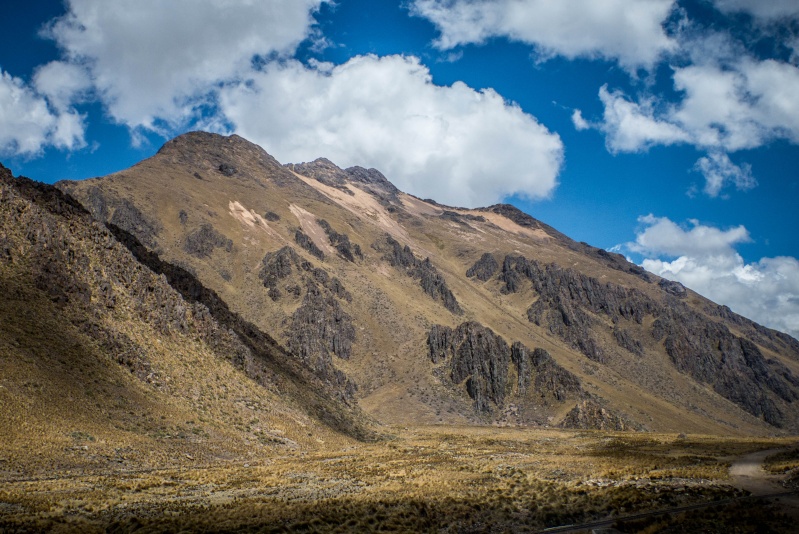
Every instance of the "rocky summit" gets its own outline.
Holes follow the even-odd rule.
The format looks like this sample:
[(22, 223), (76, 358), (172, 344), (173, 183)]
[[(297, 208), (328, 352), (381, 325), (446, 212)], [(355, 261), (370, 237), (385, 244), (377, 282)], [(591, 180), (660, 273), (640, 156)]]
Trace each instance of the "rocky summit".
[[(799, 428), (799, 341), (754, 323), (672, 281), (661, 279), (619, 256), (575, 241), (508, 204), (472, 209), (445, 206), (401, 192), (378, 169), (340, 168), (327, 159), (284, 165), (242, 137), (190, 132), (166, 143), (154, 157), (108, 177), (47, 185), (0, 171), (0, 531), (200, 531), (275, 530), (528, 531), (631, 513), (727, 500), (713, 518), (789, 531), (794, 523), (779, 510), (738, 501), (749, 491), (774, 492), (799, 483), (799, 450), (789, 448)], [(774, 476), (769, 480), (751, 470), (753, 460), (766, 463)], [(686, 516), (669, 525), (693, 526), (698, 519)], [(624, 528), (642, 530), (656, 520)]]

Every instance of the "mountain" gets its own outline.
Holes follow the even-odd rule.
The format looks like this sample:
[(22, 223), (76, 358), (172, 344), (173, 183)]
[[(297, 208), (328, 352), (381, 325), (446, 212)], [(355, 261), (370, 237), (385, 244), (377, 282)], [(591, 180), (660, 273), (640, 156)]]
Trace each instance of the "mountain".
[(159, 261), (126, 232), (94, 220), (80, 204), (54, 187), (15, 177), (0, 165), (0, 331), (0, 472), (10, 477), (23, 468), (26, 474), (101, 467), (174, 466), (189, 461), (205, 462), (247, 457), (317, 445), (317, 440), (348, 441), (373, 437), (372, 424), (358, 409), (344, 401), (270, 337), (228, 309), (224, 302), (187, 272)]
[(495, 424), (712, 433), (742, 435), (798, 431), (799, 421), (799, 341), (761, 326), (671, 281), (661, 279), (616, 255), (571, 239), (512, 206), (503, 204), (477, 209), (451, 208), (398, 191), (377, 169), (340, 168), (328, 160), (282, 165), (259, 147), (240, 137), (194, 132), (167, 142), (155, 156), (119, 173), (100, 178), (56, 184), (123, 241), (135, 240), (146, 254), (182, 272), (213, 292), (235, 315), (269, 337), (345, 405), (357, 407), (381, 423)]

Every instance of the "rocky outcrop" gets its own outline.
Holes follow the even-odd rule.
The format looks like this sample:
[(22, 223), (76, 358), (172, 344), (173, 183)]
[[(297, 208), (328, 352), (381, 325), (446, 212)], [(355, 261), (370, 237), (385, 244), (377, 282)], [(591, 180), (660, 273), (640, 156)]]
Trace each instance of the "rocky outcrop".
[(221, 163), (217, 168), (218, 172), (227, 177), (234, 176), (238, 172), (237, 168), (232, 165), (228, 163)]
[(470, 278), (476, 278), (481, 281), (484, 282), (492, 278), (499, 268), (499, 265), (494, 256), (490, 253), (484, 253), (476, 263), (466, 271), (466, 276)]
[(564, 428), (585, 429), (594, 429), (612, 431), (627, 431), (631, 430), (640, 431), (645, 430), (645, 427), (632, 421), (616, 412), (605, 408), (595, 400), (590, 398), (581, 401), (568, 413), (560, 425)]
[(351, 398), (355, 390), (355, 385), (340, 371), (335, 368), (332, 359), (333, 355), (346, 360), (350, 358), (352, 350), (352, 344), (355, 340), (355, 329), (351, 318), (343, 309), (338, 299), (330, 292), (314, 284), (308, 286), (301, 305), (290, 318), (286, 331), (287, 339), (287, 348), (309, 367), (316, 375), (343, 388), (347, 396)]
[(338, 189), (353, 196), (353, 193), (347, 186), (349, 175), (344, 171), (329, 160), (325, 158), (318, 158), (312, 162), (307, 162), (296, 164), (286, 164), (287, 168), (303, 176), (314, 179), (325, 185)]
[(372, 245), (376, 250), (385, 253), (383, 257), (391, 265), (409, 276), (418, 280), (424, 292), (432, 298), (441, 302), (448, 311), (460, 316), (463, 312), (455, 297), (447, 286), (443, 277), (432, 264), (429, 258), (418, 260), (407, 244), (403, 247), (389, 235), (386, 235), (383, 242), (379, 242)]
[(680, 298), (686, 296), (687, 292), (686, 288), (679, 282), (665, 279), (661, 279), (657, 285), (667, 293)]
[(321, 219), (317, 219), (317, 223), (322, 227), (328, 237), (330, 243), (337, 251), (342, 258), (353, 263), (356, 257), (363, 260), (363, 255), (360, 245), (351, 243), (348, 235), (336, 232), (326, 220)]
[[(775, 426), (782, 425), (783, 416), (775, 401), (767, 392), (771, 392), (784, 402), (793, 402), (798, 399), (797, 380), (784, 365), (764, 358), (757, 346), (749, 340), (733, 335), (727, 327), (693, 311), (680, 300), (687, 292), (681, 284), (663, 280), (659, 284), (664, 296), (660, 303), (640, 291), (602, 282), (570, 269), (563, 269), (555, 264), (544, 265), (522, 257), (507, 256), (497, 277), (504, 284), (503, 291), (507, 293), (519, 292), (526, 280), (538, 297), (528, 310), (528, 319), (565, 341), (594, 361), (605, 363), (609, 356), (592, 335), (598, 316), (605, 316), (614, 324), (613, 335), (617, 345), (638, 356), (643, 356), (645, 341), (633, 335), (633, 329), (621, 326), (625, 323), (642, 326), (645, 317), (654, 317), (651, 332), (654, 339), (663, 342), (666, 351), (678, 370), (703, 383), (711, 385), (716, 392), (735, 403), (748, 412)], [(767, 339), (790, 346), (774, 333)], [(768, 329), (763, 329), (762, 338), (768, 336)]]
[(109, 202), (113, 209), (113, 212), (109, 220), (110, 224), (117, 226), (135, 235), (140, 241), (148, 246), (152, 247), (156, 247), (156, 238), (162, 229), (159, 223), (144, 215), (136, 206), (126, 199), (122, 199)]
[(361, 187), (369, 192), (379, 200), (384, 206), (391, 207), (392, 205), (401, 204), (399, 197), (400, 190), (395, 187), (381, 172), (373, 168), (367, 169), (357, 166), (345, 169), (345, 172), (351, 181), (360, 184)]
[(315, 244), (311, 238), (300, 229), (298, 228), (295, 233), (295, 242), (302, 248), (314, 256), (321, 260), (324, 260), (324, 252)]
[(628, 330), (617, 325), (613, 330), (613, 336), (619, 346), (636, 355), (637, 356), (643, 356), (644, 352), (643, 346), (640, 340), (635, 338), (633, 334)]
[[(454, 385), (463, 385), (474, 402), (475, 409), (479, 412), (488, 412), (502, 407), (509, 396), (524, 397), (530, 395), (544, 403), (551, 401), (563, 402), (570, 397), (580, 396), (583, 392), (580, 383), (576, 376), (559, 366), (544, 349), (536, 348), (533, 352), (517, 341), (510, 347), (502, 337), (476, 322), (465, 322), (455, 329), (440, 325), (434, 325), (429, 332), (427, 342), (430, 360), (435, 364), (448, 363), (444, 376)], [(516, 385), (509, 382), (512, 376), (518, 377)]]
[(268, 294), (275, 301), (280, 300), (284, 292), (297, 298), (304, 292), (304, 296), (299, 306), (286, 321), (285, 337), (288, 350), (297, 357), (315, 374), (327, 382), (334, 384), (345, 393), (347, 399), (351, 399), (355, 391), (355, 386), (333, 363), (333, 356), (345, 359), (350, 358), (355, 337), (355, 329), (352, 318), (342, 307), (341, 302), (349, 302), (352, 298), (338, 278), (330, 276), (324, 269), (315, 267), (288, 245), (276, 251), (267, 253), (263, 259), (259, 276), (265, 287), (269, 288)]
[(465, 213), (461, 213), (449, 210), (444, 210), (440, 216), (441, 218), (461, 225), (467, 227), (469, 227), (468, 221), (477, 222), (484, 222), (487, 220), (482, 216), (478, 216), (471, 214)]
[(641, 324), (645, 315), (654, 313), (659, 307), (652, 299), (638, 291), (599, 281), (570, 269), (563, 269), (556, 264), (543, 265), (536, 261), (517, 256), (506, 256), (498, 278), (504, 283), (503, 292), (514, 293), (521, 289), (523, 281), (528, 280), (539, 298), (528, 308), (528, 319), (539, 326), (543, 326), (591, 359), (603, 363), (608, 357), (591, 334), (594, 322), (591, 314), (608, 316), (614, 323), (624, 320)]
[(799, 399), (799, 378), (795, 377), (787, 367), (775, 360), (767, 360), (755, 344), (748, 340), (732, 334), (726, 326), (709, 320), (680, 303), (673, 303), (672, 308), (664, 308), (653, 325), (652, 332), (655, 339), (663, 339), (664, 347), (677, 369), (700, 382), (711, 385), (716, 392), (737, 404), (750, 413), (777, 427), (783, 425), (783, 414), (774, 401), (766, 392), (771, 392), (788, 404)]
[(280, 215), (271, 211), (268, 211), (263, 214), (264, 219), (270, 222), (275, 222), (280, 220), (281, 219)]
[(330, 276), (324, 269), (315, 267), (308, 261), (304, 259), (290, 246), (286, 246), (276, 251), (267, 253), (262, 260), (259, 276), (273, 300), (279, 300), (282, 295), (279, 287), (282, 283), (283, 290), (288, 294), (299, 298), (302, 292), (301, 287), (319, 285), (335, 297), (350, 302), (352, 297), (337, 277)]
[(184, 241), (183, 248), (187, 253), (199, 258), (209, 258), (215, 249), (220, 248), (226, 252), (231, 252), (233, 247), (233, 242), (228, 238), (214, 229), (210, 223), (204, 223), (199, 227), (187, 235)]

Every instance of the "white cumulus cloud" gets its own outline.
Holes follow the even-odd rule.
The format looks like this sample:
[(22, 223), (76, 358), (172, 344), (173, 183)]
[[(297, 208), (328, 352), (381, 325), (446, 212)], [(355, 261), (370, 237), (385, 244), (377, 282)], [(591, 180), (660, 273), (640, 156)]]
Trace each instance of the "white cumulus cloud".
[(758, 184), (752, 174), (751, 166), (747, 164), (739, 166), (733, 163), (727, 154), (722, 152), (711, 152), (705, 157), (700, 158), (697, 162), (695, 168), (703, 174), (706, 184), (704, 189), (707, 194), (712, 197), (718, 196), (725, 185), (729, 183), (733, 184), (738, 190), (747, 190), (754, 187)]
[(651, 66), (663, 53), (672, 49), (674, 44), (662, 27), (674, 7), (674, 0), (414, 0), (411, 6), (412, 13), (432, 21), (441, 34), (435, 44), (442, 49), (449, 49), (463, 44), (482, 43), (493, 37), (503, 37), (533, 45), (542, 56), (560, 55), (572, 59), (578, 57), (617, 59), (623, 66), (633, 68)]
[(53, 61), (37, 68), (33, 80), (33, 84), (38, 93), (46, 96), (51, 105), (60, 111), (68, 110), (88, 92), (92, 86), (89, 76), (85, 69), (78, 65), (60, 61)]
[(551, 132), (534, 118), (490, 89), (477, 91), (460, 82), (447, 86), (435, 86), (427, 68), (414, 57), (393, 56), (379, 57), (369, 55), (354, 57), (343, 65), (317, 64), (307, 66), (295, 61), (268, 64), (245, 84), (226, 87), (220, 93), (220, 108), (239, 134), (260, 144), (283, 162), (303, 162), (323, 155), (343, 167), (356, 165), (377, 167), (402, 190), (450, 204), (466, 206), (483, 205), (499, 201), (507, 195), (517, 194), (530, 198), (546, 197), (555, 187), (563, 159), (563, 145), (558, 135)]
[(200, 106), (213, 104), (213, 91), (223, 82), (234, 81), (250, 70), (254, 56), (289, 55), (310, 34), (313, 21), (312, 13), (324, 0), (280, 0), (262, 1), (240, 0), (115, 0), (68, 0), (68, 13), (50, 25), (48, 33), (63, 50), (67, 61), (84, 66), (88, 69), (95, 89), (113, 119), (132, 128), (158, 129), (159, 120), (175, 126), (192, 118)]
[(636, 242), (627, 244), (627, 248), (645, 256), (641, 266), (657, 275), (680, 282), (717, 303), (727, 305), (734, 311), (766, 326), (777, 329), (799, 338), (799, 261), (792, 257), (763, 258), (756, 262), (746, 263), (735, 249), (736, 245), (751, 241), (748, 231), (742, 226), (723, 230), (691, 220), (689, 228), (683, 227), (666, 218), (649, 215), (638, 219), (644, 225), (637, 233)]
[(51, 109), (45, 97), (26, 84), (20, 79), (0, 70), (0, 154), (33, 156), (49, 145), (64, 149), (75, 149), (85, 146), (83, 117), (71, 109)]
[(667, 145), (690, 141), (691, 136), (678, 125), (656, 117), (653, 99), (636, 102), (627, 99), (620, 91), (608, 91), (607, 86), (601, 86), (599, 96), (604, 106), (603, 120), (599, 125), (606, 135), (606, 142), (608, 149), (612, 152), (637, 152), (658, 144)]

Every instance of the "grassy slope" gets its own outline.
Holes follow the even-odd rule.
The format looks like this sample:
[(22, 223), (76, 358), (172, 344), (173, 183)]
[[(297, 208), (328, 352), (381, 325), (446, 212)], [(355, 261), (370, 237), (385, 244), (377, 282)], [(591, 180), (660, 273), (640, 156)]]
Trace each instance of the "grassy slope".
[[(359, 332), (351, 360), (335, 363), (359, 383), (361, 403), (366, 410), (388, 423), (476, 421), (468, 398), (442, 385), (432, 374), (432, 365), (426, 358), (425, 338), (431, 324), (454, 326), (466, 320), (476, 319), (510, 341), (547, 349), (559, 363), (580, 377), (588, 391), (608, 400), (611, 406), (654, 430), (746, 434), (770, 433), (773, 429), (707, 388), (676, 372), (661, 345), (648, 341), (644, 359), (616, 347), (609, 322), (595, 331), (595, 337), (613, 356), (607, 366), (595, 364), (527, 320), (525, 311), (535, 297), (530, 289), (516, 295), (501, 295), (497, 284), (465, 279), (464, 272), (485, 252), (492, 252), (500, 260), (509, 253), (572, 267), (597, 279), (636, 288), (659, 300), (659, 289), (634, 276), (611, 269), (595, 259), (569, 247), (562, 236), (521, 227), (500, 215), (460, 211), (488, 217), (488, 222), (470, 222), (467, 227), (438, 217), (443, 208), (401, 194), (403, 208), (392, 213), (351, 184), (352, 195), (281, 169), (245, 140), (199, 137), (168, 144), (158, 155), (116, 175), (64, 186), (85, 202), (90, 188), (100, 186), (108, 197), (131, 198), (144, 214), (163, 226), (155, 239), (166, 260), (192, 267), (204, 284), (216, 290), (233, 309), (280, 340), (283, 321), (299, 305), (299, 298), (272, 302), (257, 275), (263, 255), (289, 243), (310, 261), (339, 277), (355, 298), (344, 309), (354, 317)], [(463, 317), (454, 316), (425, 295), (415, 281), (390, 268), (370, 246), (387, 232), (411, 247), (419, 258), (430, 257), (465, 310)], [(330, 253), (322, 263), (293, 244), (294, 229), (301, 226), (322, 248), (329, 247), (313, 226), (313, 218), (322, 218), (363, 248), (366, 259), (353, 265)], [(196, 258), (182, 249), (186, 235), (206, 222), (235, 243), (230, 253), (218, 248), (207, 258)], [(220, 161), (232, 161), (238, 172), (229, 178), (216, 170)], [(557, 422), (570, 407), (560, 406), (541, 415)], [(269, 211), (279, 214), (279, 222), (250, 220)], [(692, 292), (688, 298), (700, 309), (708, 302)], [(771, 353), (796, 371), (799, 363)], [(644, 326), (639, 328), (643, 339), (651, 339)], [(180, 210), (189, 214), (185, 224), (180, 222)]]

